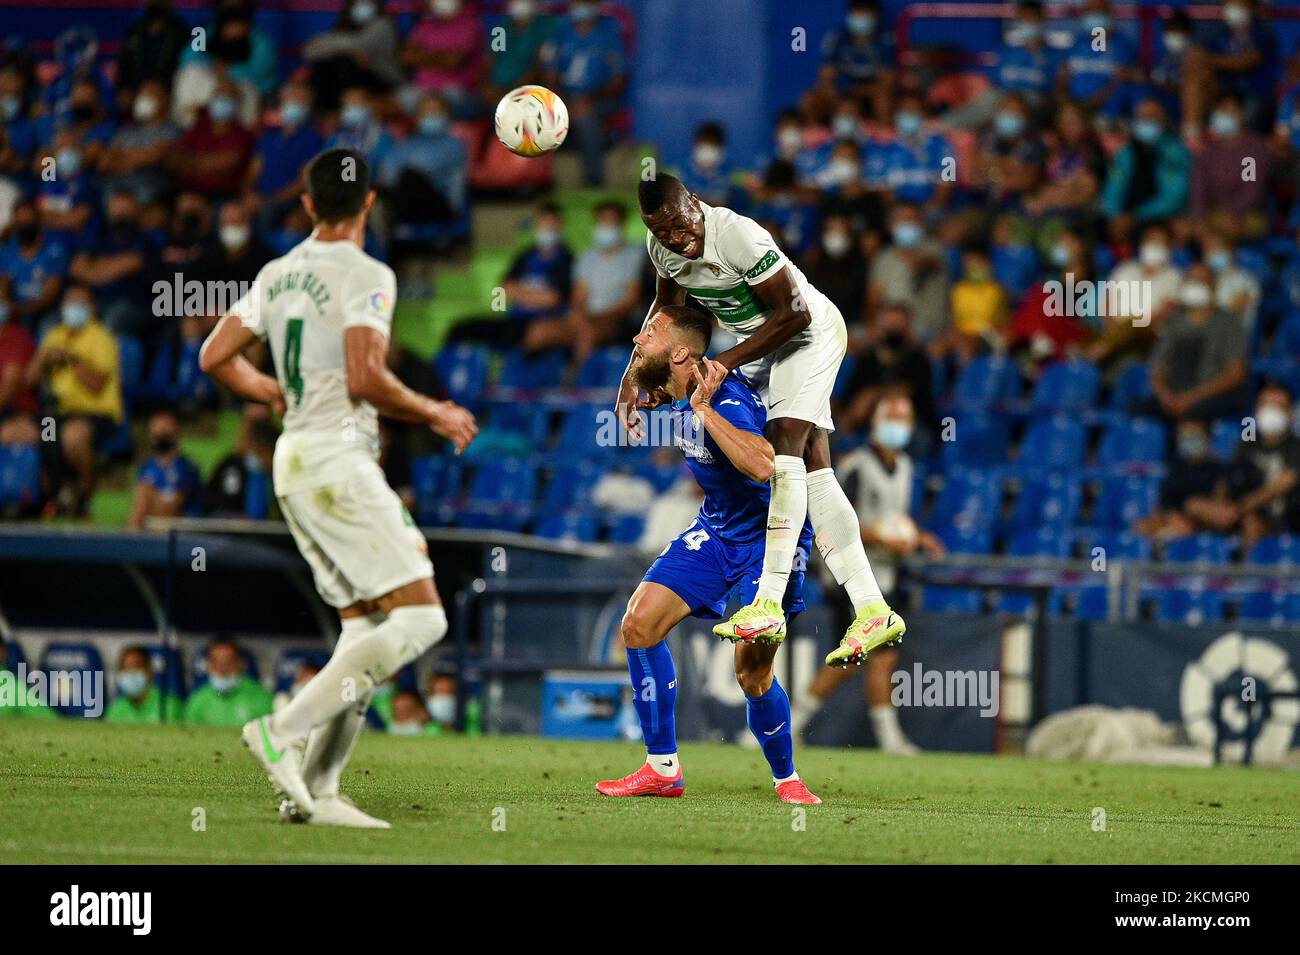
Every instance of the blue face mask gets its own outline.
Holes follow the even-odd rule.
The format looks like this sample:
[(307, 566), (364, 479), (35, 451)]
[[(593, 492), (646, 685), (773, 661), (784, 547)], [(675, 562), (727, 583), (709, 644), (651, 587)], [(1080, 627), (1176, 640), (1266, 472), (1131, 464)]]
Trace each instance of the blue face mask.
[(309, 112), (307, 105), (298, 101), (289, 101), (282, 105), (280, 113), (283, 124), (290, 128), (296, 128), (302, 125), (307, 119)]
[(894, 225), (891, 232), (894, 244), (903, 248), (910, 248), (916, 246), (922, 238), (922, 230), (919, 224), (905, 220)]
[(873, 430), (873, 438), (878, 444), (895, 451), (899, 451), (906, 447), (912, 436), (912, 427), (905, 422), (894, 420), (882, 420), (875, 424)]
[(217, 122), (227, 122), (235, 116), (236, 106), (234, 99), (227, 96), (219, 96), (213, 98), (208, 105), (208, 111), (211, 118)]
[(370, 111), (368, 107), (362, 104), (353, 104), (343, 108), (340, 115), (341, 120), (344, 126), (351, 128), (355, 128), (363, 125), (370, 119)]
[(1054, 265), (1062, 268), (1066, 266), (1070, 263), (1071, 256), (1069, 247), (1063, 243), (1058, 243), (1051, 249), (1051, 259)]
[(876, 17), (870, 13), (856, 13), (846, 16), (846, 26), (850, 33), (858, 37), (869, 35), (874, 31), (876, 24)]
[(1221, 272), (1227, 269), (1232, 263), (1232, 256), (1227, 250), (1216, 250), (1206, 255), (1206, 262), (1214, 272)]
[(86, 304), (72, 302), (64, 304), (61, 309), (61, 319), (63, 324), (73, 329), (78, 329), (87, 324), (91, 317), (91, 310)]
[(1006, 139), (1012, 138), (1019, 135), (1025, 129), (1025, 120), (1020, 114), (1009, 112), (1000, 112), (995, 115), (994, 126), (995, 131), (999, 137)]
[(0, 98), (0, 118), (5, 122), (11, 121), (18, 116), (22, 104), (19, 98), (11, 96)]
[(238, 674), (230, 675), (212, 674), (209, 679), (210, 684), (215, 691), (222, 694), (228, 693), (232, 691), (239, 685), (241, 678)]
[(895, 119), (895, 126), (898, 133), (903, 136), (908, 137), (914, 136), (921, 131), (923, 123), (921, 115), (911, 111), (899, 113)]
[(619, 227), (606, 224), (596, 226), (593, 232), (593, 240), (597, 248), (604, 249), (612, 249), (621, 243), (622, 233)]
[(134, 698), (144, 693), (148, 686), (148, 675), (143, 671), (137, 670), (121, 671), (117, 676), (117, 686), (120, 696)]
[(598, 12), (596, 7), (591, 4), (576, 4), (571, 7), (570, 12), (571, 17), (576, 21), (581, 22), (589, 22), (597, 17)]
[(1211, 117), (1211, 128), (1218, 135), (1228, 137), (1236, 135), (1240, 127), (1240, 123), (1237, 117), (1231, 113), (1216, 110)]
[(1102, 13), (1086, 13), (1081, 18), (1081, 22), (1084, 28), (1090, 32), (1099, 29), (1107, 29), (1110, 25), (1110, 19), (1109, 15)]
[(1162, 127), (1159, 122), (1148, 119), (1139, 119), (1134, 122), (1133, 131), (1134, 138), (1140, 142), (1148, 144), (1156, 142), (1162, 134)]
[(441, 115), (429, 115), (420, 117), (418, 125), (419, 132), (423, 135), (428, 136), (434, 136), (439, 135), (445, 131), (449, 122), (446, 117)]
[(56, 165), (58, 172), (65, 176), (76, 176), (80, 170), (81, 156), (79, 151), (70, 147), (60, 148), (56, 154)]
[(350, 15), (353, 22), (359, 25), (369, 23), (374, 17), (377, 12), (375, 4), (369, 0), (363, 0), (352, 7)]

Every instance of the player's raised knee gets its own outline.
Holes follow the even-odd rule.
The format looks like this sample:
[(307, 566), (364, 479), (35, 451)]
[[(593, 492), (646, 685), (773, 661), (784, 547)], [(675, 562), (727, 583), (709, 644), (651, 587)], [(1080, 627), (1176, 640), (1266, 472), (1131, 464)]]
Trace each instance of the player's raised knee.
[(396, 625), (402, 631), (406, 645), (414, 648), (416, 657), (425, 652), (439, 642), (445, 635), (448, 629), (447, 617), (443, 607), (436, 604), (416, 604), (396, 607), (388, 613), (388, 620)]
[(649, 648), (662, 640), (664, 635), (644, 614), (636, 610), (629, 609), (623, 618), (621, 628), (622, 637), (626, 648)]
[(738, 684), (745, 695), (752, 698), (760, 697), (771, 687), (772, 667), (768, 664), (760, 664), (748, 661), (738, 657), (735, 662), (735, 673)]

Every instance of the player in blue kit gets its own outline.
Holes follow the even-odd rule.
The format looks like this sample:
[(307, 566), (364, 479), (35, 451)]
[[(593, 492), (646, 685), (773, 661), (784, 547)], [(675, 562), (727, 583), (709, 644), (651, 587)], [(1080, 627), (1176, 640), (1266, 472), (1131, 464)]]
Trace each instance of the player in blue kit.
[[(636, 707), (648, 753), (645, 765), (624, 778), (596, 783), (597, 791), (608, 796), (681, 796), (685, 790), (675, 733), (676, 674), (666, 635), (687, 616), (720, 619), (732, 590), (739, 586), (742, 604), (753, 599), (762, 572), (774, 450), (763, 434), (767, 413), (760, 398), (741, 375), (703, 357), (712, 333), (711, 316), (687, 305), (660, 307), (637, 336), (633, 370), (638, 386), (650, 392), (661, 391), (673, 400), (674, 436), (705, 495), (698, 517), (657, 557), (630, 600), (622, 624)], [(820, 804), (794, 770), (789, 698), (771, 668), (779, 643), (742, 641), (735, 648), (735, 673), (746, 698), (749, 726), (769, 762), (777, 795), (785, 803)], [(805, 521), (782, 605), (787, 617), (803, 610), (802, 588), (813, 535), (811, 524)]]

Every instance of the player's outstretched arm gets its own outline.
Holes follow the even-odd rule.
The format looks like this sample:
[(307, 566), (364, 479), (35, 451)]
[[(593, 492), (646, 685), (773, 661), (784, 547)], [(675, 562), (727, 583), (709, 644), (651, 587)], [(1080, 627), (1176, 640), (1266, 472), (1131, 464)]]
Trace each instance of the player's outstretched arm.
[(282, 414), (285, 407), (282, 393), (278, 383), (274, 378), (261, 372), (241, 354), (258, 338), (257, 334), (243, 323), (237, 315), (228, 313), (224, 315), (202, 346), (199, 359), (200, 369), (221, 385), (242, 399), (270, 405)]
[(705, 358), (692, 371), (695, 382), (695, 389), (691, 397), (691, 406), (701, 424), (736, 468), (752, 480), (762, 483), (770, 481), (774, 468), (774, 448), (763, 435), (738, 428), (712, 407), (712, 397), (730, 371), (717, 361)]
[[(642, 399), (634, 382), (633, 368), (636, 358), (636, 350), (634, 346), (621, 380), (616, 401), (615, 412), (623, 426), (634, 438), (639, 438), (642, 424), (638, 409), (656, 407), (665, 402), (662, 396), (650, 395)], [(685, 290), (669, 277), (657, 276), (655, 297), (643, 322), (642, 329), (663, 306), (684, 304), (686, 296)]]
[(771, 353), (807, 328), (812, 323), (808, 307), (794, 286), (788, 269), (783, 267), (766, 280), (752, 287), (753, 291), (768, 312), (770, 317), (750, 337), (718, 355), (717, 360), (730, 371)]
[(356, 325), (344, 328), (344, 344), (348, 392), (353, 401), (366, 401), (375, 407), (382, 415), (399, 420), (427, 424), (438, 434), (452, 441), (458, 452), (464, 450), (478, 433), (476, 421), (469, 411), (450, 401), (438, 401), (414, 391), (401, 382), (387, 366), (388, 341), (380, 332), (369, 326)]

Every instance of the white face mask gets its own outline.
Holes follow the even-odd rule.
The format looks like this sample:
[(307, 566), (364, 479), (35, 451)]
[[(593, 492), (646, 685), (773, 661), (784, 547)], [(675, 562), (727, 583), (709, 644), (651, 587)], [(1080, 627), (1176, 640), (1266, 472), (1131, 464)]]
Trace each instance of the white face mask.
[(427, 701), (426, 706), (432, 720), (437, 723), (451, 723), (455, 717), (456, 698), (454, 694), (441, 693), (430, 696)]
[(218, 234), (219, 239), (224, 248), (231, 250), (242, 248), (248, 242), (251, 232), (248, 226), (240, 225), (228, 225), (220, 227)]
[(1225, 22), (1231, 27), (1236, 28), (1240, 28), (1248, 24), (1251, 20), (1251, 13), (1244, 5), (1238, 4), (1225, 4), (1222, 10), (1222, 14)]
[(1276, 437), (1286, 432), (1289, 425), (1289, 417), (1286, 411), (1275, 405), (1270, 404), (1262, 407), (1258, 410), (1256, 417), (1258, 427), (1260, 434), (1266, 437)]
[(1149, 268), (1160, 268), (1168, 262), (1169, 256), (1168, 248), (1163, 244), (1148, 242), (1141, 245), (1139, 252), (1139, 260), (1142, 266)]
[(1189, 39), (1187, 35), (1182, 33), (1169, 33), (1164, 36), (1163, 41), (1166, 49), (1175, 54), (1182, 54), (1188, 47), (1189, 43)]
[(1194, 282), (1183, 285), (1180, 298), (1183, 305), (1189, 308), (1196, 309), (1203, 308), (1210, 304), (1212, 299), (1210, 289), (1206, 284), (1199, 282)]
[(851, 240), (849, 236), (842, 232), (827, 232), (823, 238), (823, 247), (828, 254), (834, 257), (838, 257), (844, 255), (848, 250), (851, 244)]
[(778, 149), (782, 155), (788, 156), (797, 153), (801, 147), (802, 143), (802, 136), (798, 129), (788, 128), (779, 132), (777, 138)]
[(694, 164), (704, 169), (712, 169), (717, 167), (722, 161), (724, 154), (722, 149), (716, 145), (709, 143), (703, 143), (694, 147), (692, 155)]
[(141, 96), (136, 99), (133, 109), (133, 115), (136, 120), (142, 122), (146, 122), (152, 119), (156, 115), (158, 108), (158, 103), (153, 97), (145, 96)]
[(460, 8), (460, 0), (431, 0), (430, 5), (431, 11), (437, 16), (445, 18), (451, 17), (458, 13)]
[(827, 177), (833, 185), (842, 185), (853, 182), (857, 179), (859, 171), (858, 164), (849, 159), (837, 158), (829, 163), (827, 169)]

